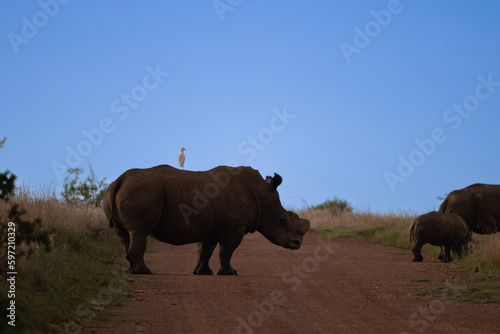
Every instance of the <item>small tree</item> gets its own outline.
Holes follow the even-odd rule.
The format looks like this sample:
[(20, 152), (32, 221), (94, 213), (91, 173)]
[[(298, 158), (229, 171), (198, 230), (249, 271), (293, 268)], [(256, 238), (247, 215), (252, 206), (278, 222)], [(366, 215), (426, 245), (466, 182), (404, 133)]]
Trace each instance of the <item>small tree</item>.
[(80, 180), (80, 176), (84, 171), (80, 168), (68, 168), (68, 175), (64, 180), (63, 188), (64, 190), (61, 194), (65, 201), (72, 204), (85, 203), (97, 206), (101, 206), (102, 204), (103, 197), (108, 185), (105, 183), (105, 179), (99, 181), (94, 172), (91, 165), (89, 163), (90, 175), (83, 181)]
[(8, 200), (9, 196), (14, 193), (15, 182), (16, 176), (12, 174), (8, 170), (5, 172), (0, 174), (0, 199), (3, 200)]
[[(7, 212), (8, 218), (8, 222), (3, 222), (0, 216), (0, 248), (5, 251), (0, 252), (0, 277), (9, 271), (14, 271), (16, 262), (23, 256), (29, 258), (34, 252), (37, 246), (44, 246), (46, 251), (50, 251), (50, 246), (49, 231), (42, 229), (42, 223), (39, 217), (33, 223), (22, 218), (26, 211), (22, 209), (15, 203)], [(7, 202), (14, 191), (16, 176), (7, 171), (4, 173), (0, 173), (0, 201)], [(0, 149), (5, 142), (6, 138), (3, 138), (0, 142)], [(25, 245), (21, 247), (18, 246)]]
[(336, 197), (332, 200), (328, 200), (321, 204), (317, 205), (312, 208), (316, 209), (329, 210), (333, 212), (331, 213), (336, 213), (340, 211), (345, 211), (352, 212), (353, 210), (352, 206), (345, 200), (340, 199)]

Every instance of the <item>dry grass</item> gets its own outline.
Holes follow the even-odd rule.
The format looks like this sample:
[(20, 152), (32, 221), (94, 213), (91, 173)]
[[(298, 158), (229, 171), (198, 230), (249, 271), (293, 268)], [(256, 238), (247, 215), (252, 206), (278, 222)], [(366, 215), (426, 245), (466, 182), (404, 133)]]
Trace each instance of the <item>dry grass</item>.
[(467, 256), (461, 261), (462, 268), (472, 271), (477, 271), (479, 277), (485, 277), (500, 276), (500, 232), (492, 235), (483, 235), (473, 234), (474, 253)]
[(18, 203), (21, 208), (27, 211), (23, 218), (33, 222), (37, 217), (41, 218), (44, 229), (51, 229), (60, 227), (64, 227), (79, 230), (97, 230), (105, 228), (109, 226), (103, 211), (101, 208), (90, 205), (71, 205), (67, 203), (59, 201), (56, 197), (52, 186), (43, 186), (37, 187), (25, 184), (16, 189), (15, 195), (7, 203), (0, 200), (0, 212), (4, 214), (3, 219), (7, 220), (5, 214), (6, 208)]
[(404, 213), (398, 214), (393, 213), (384, 215), (367, 212), (363, 213), (356, 213), (349, 211), (333, 211), (326, 209), (309, 209), (298, 213), (301, 217), (309, 219), (311, 223), (311, 229), (317, 231), (329, 229), (340, 228), (353, 229), (379, 227), (388, 228), (408, 229), (416, 215)]

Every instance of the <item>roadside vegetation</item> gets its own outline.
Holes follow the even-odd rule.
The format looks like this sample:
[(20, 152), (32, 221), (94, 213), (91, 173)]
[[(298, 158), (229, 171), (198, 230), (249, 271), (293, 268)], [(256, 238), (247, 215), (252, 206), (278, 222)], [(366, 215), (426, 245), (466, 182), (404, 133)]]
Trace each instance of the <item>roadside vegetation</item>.
[[(121, 247), (102, 210), (99, 206), (89, 201), (78, 201), (77, 205), (56, 197), (53, 187), (36, 187), (32, 185), (14, 186), (15, 176), (9, 172), (0, 174), (0, 240), (2, 248), (0, 252), (0, 308), (4, 310), (0, 327), (0, 333), (39, 332), (76, 332), (81, 321), (93, 319), (100, 312), (124, 300), (126, 276), (124, 271), (117, 263), (121, 253)], [(8, 241), (14, 241), (14, 238), (7, 238), (9, 223), (14, 222), (15, 226), (15, 255), (6, 253)], [(14, 319), (15, 327), (7, 323), (13, 318), (6, 318), (6, 309), (11, 306), (13, 300), (15, 304), (15, 312), (7, 312), (15, 315)], [(95, 179), (86, 188), (91, 188), (92, 183), (98, 190), (104, 186)], [(6, 279), (15, 276), (15, 285)], [(73, 184), (75, 190), (81, 184), (78, 182)], [(7, 259), (15, 260), (8, 265)], [(70, 182), (72, 173), (66, 182)], [(16, 271), (15, 275), (7, 274)]]
[[(417, 214), (406, 212), (379, 214), (367, 212), (355, 212), (347, 201), (336, 198), (319, 205), (302, 210), (299, 215), (310, 220), (312, 229), (325, 236), (335, 238), (343, 237), (366, 240), (400, 248), (411, 251), (413, 244), (409, 239), (410, 226)], [(483, 235), (473, 234), (473, 239), (475, 250), (473, 254), (466, 255), (462, 259), (455, 256), (453, 265), (456, 270), (456, 277), (451, 278), (452, 283), (438, 286), (434, 289), (419, 292), (446, 299), (452, 298), (461, 301), (470, 301), (483, 303), (494, 302), (500, 302), (500, 233), (489, 235)], [(440, 251), (439, 247), (426, 244), (421, 251), (428, 257), (437, 257)], [(408, 251), (408, 261), (412, 261), (413, 255)]]
[[(15, 295), (16, 311), (16, 333), (21, 329), (28, 331), (55, 332), (61, 331), (72, 332), (77, 331), (80, 321), (93, 319), (97, 313), (123, 301), (126, 287), (124, 270), (117, 264), (121, 256), (121, 247), (103, 213), (102, 209), (89, 204), (73, 205), (60, 201), (47, 189), (38, 190), (31, 187), (21, 187), (9, 202), (15, 203), (28, 212), (22, 217), (28, 220), (41, 219), (41, 230), (48, 232), (50, 243), (50, 251), (46, 251), (45, 247), (36, 247), (30, 258), (16, 257), (16, 291)], [(2, 278), (1, 285), (2, 295), (6, 295), (8, 288), (6, 281)], [(13, 329), (2, 321), (0, 332), (9, 332)], [(5, 212), (8, 203), (0, 203), (0, 212)], [(0, 307), (6, 310), (8, 300), (3, 298)]]

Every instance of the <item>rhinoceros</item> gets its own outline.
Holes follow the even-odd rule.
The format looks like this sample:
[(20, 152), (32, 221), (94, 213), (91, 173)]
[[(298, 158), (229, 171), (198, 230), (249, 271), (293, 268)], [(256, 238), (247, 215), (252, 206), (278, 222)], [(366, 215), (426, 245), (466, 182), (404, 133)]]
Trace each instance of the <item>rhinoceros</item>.
[(435, 246), (444, 246), (444, 251), (443, 262), (448, 262), (452, 261), (450, 250), (451, 248), (457, 255), (462, 256), (462, 251), (468, 252), (469, 244), (471, 237), (471, 232), (468, 228), (464, 220), (459, 216), (453, 213), (447, 214), (434, 211), (417, 217), (413, 222), (410, 233), (410, 241), (414, 241), (414, 246), (412, 250), (414, 257), (413, 261), (420, 262), (423, 260), (421, 249), (424, 244), (429, 243)]
[(500, 231), (500, 185), (474, 184), (463, 189), (451, 191), (440, 206), (439, 212), (446, 213), (455, 213), (464, 219), (466, 223), (473, 232), (480, 234), (488, 234), (495, 233)]
[(125, 172), (110, 184), (104, 195), (103, 206), (105, 213), (121, 242), (126, 258), (130, 264), (130, 272), (136, 274), (150, 274), (151, 270), (144, 264), (144, 255), (148, 235), (168, 244), (179, 245), (199, 242), (198, 261), (193, 273), (197, 275), (214, 275), (209, 266), (209, 260), (216, 245), (220, 243), (220, 266), (219, 275), (239, 275), (230, 263), (231, 256), (242, 240), (245, 234), (257, 231), (274, 244), (291, 249), (300, 249), (304, 235), (310, 228), (310, 222), (283, 208), (281, 204), (277, 188), (283, 179), (277, 174), (264, 180), (258, 171), (248, 167), (237, 167), (219, 166), (207, 171), (194, 172), (177, 169), (166, 164), (146, 169), (131, 169)]

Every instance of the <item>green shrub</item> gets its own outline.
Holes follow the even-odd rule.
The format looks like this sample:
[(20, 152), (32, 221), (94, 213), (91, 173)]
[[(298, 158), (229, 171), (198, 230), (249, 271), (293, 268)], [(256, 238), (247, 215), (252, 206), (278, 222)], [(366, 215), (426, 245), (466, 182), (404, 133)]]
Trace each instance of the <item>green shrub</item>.
[(101, 206), (105, 191), (108, 185), (104, 183), (105, 179), (99, 181), (94, 172), (91, 165), (89, 163), (90, 175), (83, 181), (80, 180), (80, 176), (84, 170), (79, 168), (68, 168), (68, 176), (65, 178), (61, 195), (66, 202), (73, 204), (78, 204), (82, 203), (91, 204), (97, 206)]
[(353, 210), (352, 206), (345, 200), (340, 199), (336, 197), (334, 199), (330, 199), (321, 204), (314, 206), (313, 209), (328, 210), (329, 210), (333, 213), (338, 213), (336, 212), (343, 211), (352, 212)]

